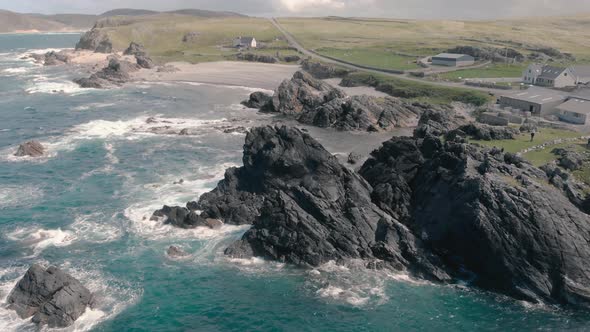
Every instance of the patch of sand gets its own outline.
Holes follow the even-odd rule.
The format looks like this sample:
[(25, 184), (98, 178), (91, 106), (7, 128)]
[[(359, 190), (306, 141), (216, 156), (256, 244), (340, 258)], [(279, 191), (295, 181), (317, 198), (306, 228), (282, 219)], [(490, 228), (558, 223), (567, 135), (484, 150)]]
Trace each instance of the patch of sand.
[(157, 72), (157, 69), (147, 70), (142, 70), (133, 74), (134, 79), (155, 82), (188, 82), (212, 84), (242, 86), (271, 90), (275, 90), (283, 80), (290, 79), (297, 70), (299, 70), (299, 66), (291, 65), (223, 61), (221, 62), (213, 62), (194, 64), (179, 62), (168, 63), (167, 65), (176, 67), (179, 70), (175, 72)]

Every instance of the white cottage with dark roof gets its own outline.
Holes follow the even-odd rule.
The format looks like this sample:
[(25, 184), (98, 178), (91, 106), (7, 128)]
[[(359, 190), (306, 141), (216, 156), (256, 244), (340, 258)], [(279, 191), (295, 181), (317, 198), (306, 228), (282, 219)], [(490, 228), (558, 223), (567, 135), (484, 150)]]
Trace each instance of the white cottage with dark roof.
[(253, 37), (237, 37), (234, 41), (233, 45), (237, 48), (257, 48), (257, 42), (255, 38)]
[(577, 85), (578, 83), (577, 75), (572, 67), (564, 68), (546, 65), (534, 64), (530, 64), (524, 72), (522, 78), (524, 83), (541, 86), (559, 88), (572, 87)]

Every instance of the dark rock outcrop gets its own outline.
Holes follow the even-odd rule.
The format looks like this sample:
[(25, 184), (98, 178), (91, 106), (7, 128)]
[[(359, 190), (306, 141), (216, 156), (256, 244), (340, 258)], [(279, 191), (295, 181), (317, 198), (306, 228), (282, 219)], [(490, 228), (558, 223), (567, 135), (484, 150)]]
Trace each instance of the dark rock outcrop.
[(447, 134), (447, 138), (453, 139), (458, 136), (464, 138), (469, 137), (478, 140), (483, 140), (487, 141), (496, 140), (504, 140), (513, 139), (520, 134), (520, 130), (510, 127), (505, 127), (491, 126), (483, 124), (477, 123), (469, 123), (471, 124), (464, 125), (455, 130), (452, 131)]
[(147, 53), (144, 46), (140, 44), (133, 42), (131, 42), (128, 48), (124, 51), (123, 55), (143, 56), (147, 55)]
[(268, 103), (272, 101), (272, 96), (267, 94), (263, 92), (255, 92), (251, 94), (250, 93), (249, 99), (246, 101), (242, 102), (242, 106), (243, 105), (249, 108), (260, 109), (265, 107)]
[(137, 55), (135, 56), (137, 65), (142, 68), (146, 69), (150, 69), (155, 67), (155, 63), (154, 62), (151, 58), (146, 55)]
[(587, 156), (584, 156), (580, 153), (575, 152), (567, 149), (559, 148), (553, 150), (552, 153), (558, 156), (558, 162), (560, 166), (567, 170), (571, 171), (575, 171), (579, 169), (583, 166), (585, 162), (589, 161)]
[(457, 46), (457, 47), (447, 50), (448, 53), (454, 53), (471, 55), (478, 60), (488, 60), (500, 62), (505, 61), (508, 59), (512, 60), (513, 59), (519, 62), (523, 62), (526, 58), (523, 54), (514, 49), (508, 48), (480, 47), (474, 46)]
[(341, 90), (333, 87), (327, 83), (314, 78), (306, 72), (300, 71), (295, 73), (291, 80), (285, 80), (276, 90), (272, 100), (262, 107), (262, 111), (279, 113), (293, 117), (299, 122), (325, 128), (332, 127), (340, 130), (363, 131), (374, 131), (387, 130), (397, 127), (405, 127), (414, 125), (420, 115), (426, 107), (418, 103), (410, 103), (392, 98), (380, 98), (369, 96), (357, 96), (349, 97)]
[(296, 55), (289, 55), (291, 56), (286, 56), (282, 57), (282, 60), (288, 63), (290, 63), (297, 62), (301, 60), (301, 57)]
[(33, 264), (9, 295), (8, 300), (9, 308), (14, 309), (22, 319), (32, 317), (33, 322), (40, 325), (46, 325), (51, 328), (63, 328), (72, 325), (85, 311), (92, 302), (92, 294), (76, 279), (56, 267), (45, 269), (38, 265)]
[(590, 217), (579, 210), (559, 191), (546, 184), (548, 180), (544, 172), (527, 163), (519, 162), (515, 165), (512, 157), (496, 149), (481, 150), (472, 145), (450, 142), (444, 143), (432, 135), (422, 139), (410, 138), (395, 138), (385, 143), (362, 168), (360, 173), (375, 189), (372, 196), (375, 203), (410, 228), (413, 234), (417, 234), (432, 251), (459, 273), (464, 269), (476, 274), (475, 285), (529, 301), (543, 301), (587, 306), (590, 299), (590, 276), (586, 261), (590, 251)]
[(76, 50), (89, 50), (100, 53), (112, 53), (113, 49), (112, 43), (107, 33), (102, 30), (95, 27), (84, 34), (76, 45)]
[(445, 135), (451, 131), (456, 129), (461, 126), (469, 124), (469, 120), (462, 116), (458, 116), (452, 107), (443, 106), (439, 109), (429, 108), (424, 111), (418, 122), (418, 126), (414, 132), (415, 137), (423, 138), (428, 135), (437, 136)]
[(237, 59), (239, 60), (252, 62), (271, 63), (277, 63), (278, 59), (275, 57), (268, 55), (264, 55), (249, 53), (241, 53), (237, 55)]
[(201, 34), (198, 32), (188, 32), (183, 36), (182, 41), (184, 43), (193, 43), (197, 41)]
[(302, 69), (309, 73), (314, 77), (318, 79), (342, 78), (348, 75), (351, 71), (343, 68), (332, 65), (322, 63), (309, 60), (304, 60), (301, 64)]
[(30, 156), (31, 157), (39, 157), (43, 156), (45, 152), (45, 148), (44, 147), (40, 142), (33, 140), (34, 141), (29, 141), (24, 143), (20, 145), (16, 153), (15, 152), (15, 156), (20, 157)]
[(51, 51), (44, 54), (31, 54), (27, 57), (34, 59), (36, 63), (42, 64), (46, 66), (53, 66), (66, 64), (70, 62), (70, 57), (65, 51), (59, 52)]
[(107, 88), (113, 86), (120, 86), (130, 81), (131, 79), (130, 73), (138, 70), (139, 69), (138, 65), (125, 61), (121, 61), (114, 57), (110, 57), (108, 66), (99, 71), (87, 78), (77, 79), (73, 81), (84, 88)]

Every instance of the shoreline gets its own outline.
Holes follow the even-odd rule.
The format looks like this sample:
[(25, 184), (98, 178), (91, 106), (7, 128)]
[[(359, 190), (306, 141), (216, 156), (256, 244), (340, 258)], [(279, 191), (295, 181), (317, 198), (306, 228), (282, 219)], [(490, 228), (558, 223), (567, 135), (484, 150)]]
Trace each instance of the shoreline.
[(9, 32), (0, 32), (0, 35), (33, 35), (37, 34), (41, 35), (54, 34), (81, 34), (88, 30), (70, 30), (54, 31), (50, 31), (28, 30), (15, 30), (17, 31)]

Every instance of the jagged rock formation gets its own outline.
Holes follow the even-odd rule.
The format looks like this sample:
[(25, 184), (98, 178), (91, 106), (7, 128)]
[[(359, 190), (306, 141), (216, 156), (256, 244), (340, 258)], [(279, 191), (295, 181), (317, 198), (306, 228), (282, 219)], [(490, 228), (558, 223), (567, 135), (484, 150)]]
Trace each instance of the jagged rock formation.
[(33, 322), (40, 325), (46, 325), (51, 328), (63, 328), (72, 325), (85, 311), (92, 302), (92, 294), (76, 279), (56, 267), (50, 267), (46, 270), (38, 265), (32, 265), (10, 294), (7, 301), (11, 309), (15, 310), (22, 319), (32, 317)]
[(143, 45), (133, 42), (131, 42), (129, 46), (123, 53), (125, 55), (131, 55), (135, 57), (137, 65), (141, 68), (150, 69), (155, 67), (154, 61), (149, 57), (145, 48)]
[[(296, 118), (298, 122), (325, 128), (332, 127), (340, 130), (373, 131), (387, 130), (396, 127), (405, 127), (414, 125), (421, 113), (430, 106), (417, 103), (410, 103), (394, 98), (380, 98), (369, 96), (357, 96), (349, 97), (341, 90), (333, 87), (327, 83), (316, 79), (306, 72), (299, 71), (295, 73), (291, 80), (285, 80), (277, 89), (272, 99), (259, 109), (263, 111), (279, 113)], [(251, 98), (258, 99), (259, 96), (251, 96)]]
[(39, 157), (43, 156), (45, 152), (45, 148), (44, 147), (40, 142), (33, 140), (34, 141), (29, 141), (24, 143), (20, 145), (16, 153), (15, 152), (15, 156), (20, 157), (30, 156), (31, 157)]
[(483, 140), (487, 141), (496, 140), (504, 140), (513, 139), (520, 134), (520, 130), (515, 128), (509, 127), (505, 127), (491, 126), (483, 124), (477, 123), (471, 123), (462, 126), (452, 131), (447, 134), (447, 138), (451, 137), (461, 137), (465, 138), (469, 137), (478, 140)]
[(302, 69), (309, 73), (314, 77), (318, 79), (341, 78), (347, 76), (351, 71), (343, 68), (332, 65), (325, 64), (309, 60), (304, 60), (301, 64)]
[(425, 110), (419, 120), (418, 125), (414, 132), (415, 137), (423, 138), (427, 135), (438, 136), (442, 136), (459, 127), (467, 124), (470, 122), (465, 117), (457, 115), (455, 111), (452, 107), (444, 106), (440, 109), (435, 109), (431, 108)]
[(113, 86), (120, 86), (130, 81), (131, 79), (130, 73), (138, 70), (139, 69), (138, 65), (125, 61), (121, 61), (114, 57), (110, 57), (108, 66), (99, 71), (87, 78), (77, 79), (73, 81), (84, 88), (94, 88), (101, 89)]
[(96, 26), (94, 28), (84, 34), (76, 45), (76, 50), (89, 50), (100, 53), (112, 53), (113, 49), (113, 46), (108, 34)]
[(45, 66), (50, 66), (61, 65), (66, 64), (70, 62), (70, 58), (68, 54), (64, 52), (59, 52), (51, 51), (44, 54), (31, 54), (26, 57), (34, 59), (36, 63), (42, 64)]

